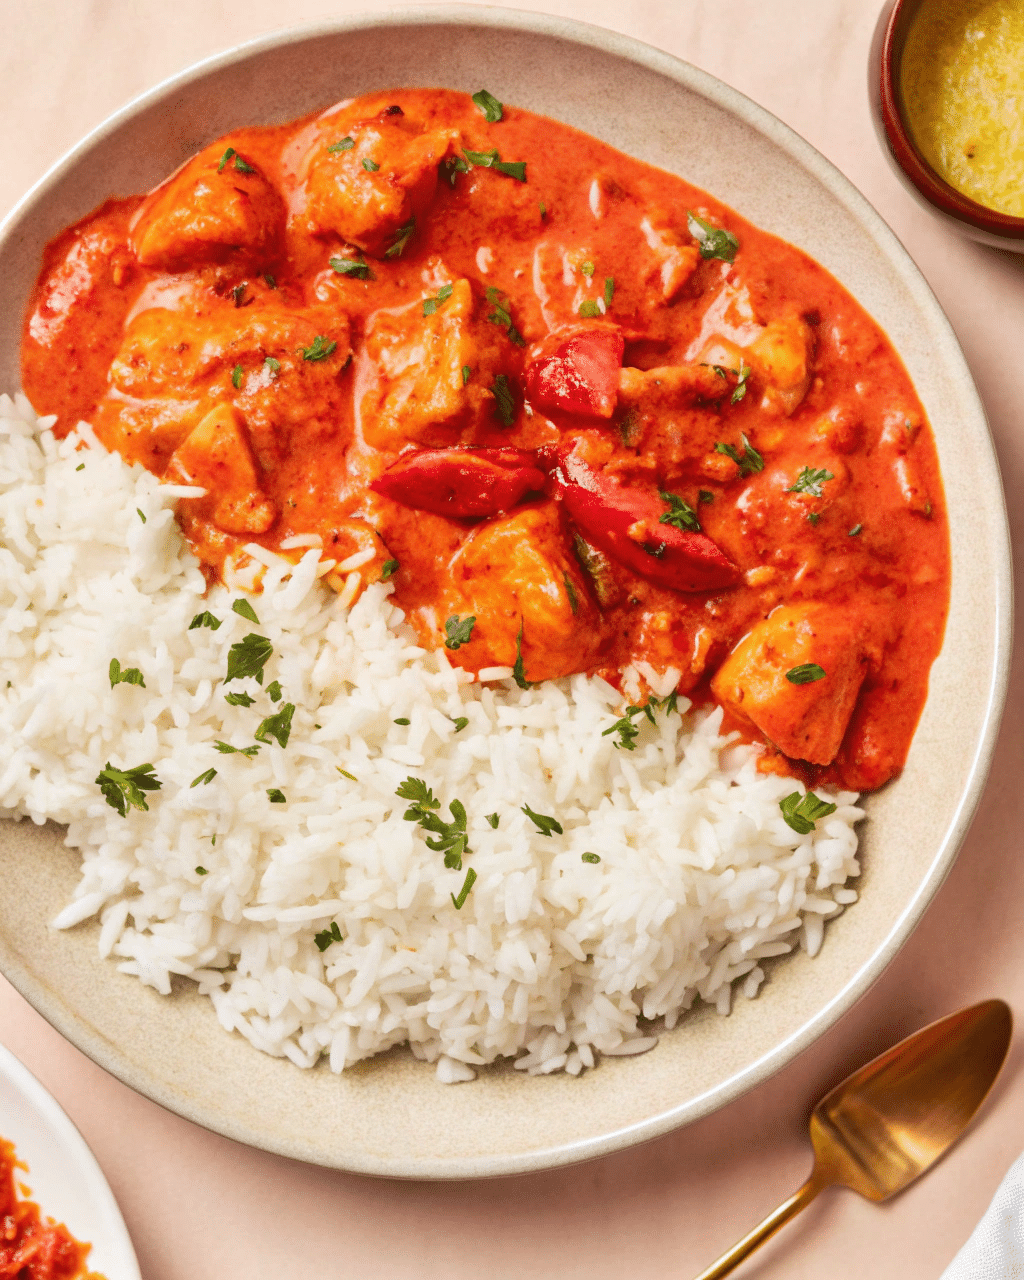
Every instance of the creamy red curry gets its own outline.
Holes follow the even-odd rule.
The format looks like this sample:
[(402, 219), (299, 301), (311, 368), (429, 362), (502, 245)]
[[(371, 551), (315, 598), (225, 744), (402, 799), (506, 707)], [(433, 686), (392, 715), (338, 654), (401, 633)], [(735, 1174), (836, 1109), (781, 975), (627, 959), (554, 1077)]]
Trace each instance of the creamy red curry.
[(859, 789), (878, 787), (902, 767), (942, 636), (949, 589), (948, 530), (934, 444), (918, 398), (886, 337), (830, 274), (791, 246), (758, 230), (703, 192), (558, 123), (477, 95), (405, 90), (362, 97), (285, 126), (239, 129), (207, 147), (149, 195), (111, 200), (50, 244), (25, 323), (22, 378), (37, 411), (57, 414), (60, 433), (89, 418), (104, 446), (168, 479), (207, 490), (180, 503), (180, 523), (210, 578), (257, 589), (262, 565), (245, 550), (254, 543), (295, 559), (319, 545), (323, 577), (350, 602), (367, 583), (386, 578), (423, 641), (471, 671), (508, 666), (530, 682), (591, 671), (622, 687), (626, 668), (680, 671), (679, 691), (723, 704), (731, 723), (768, 746), (761, 766)]
[(66, 1227), (49, 1219), (44, 1221), (36, 1204), (19, 1195), (18, 1172), (26, 1168), (17, 1161), (14, 1145), (0, 1138), (0, 1276), (5, 1280), (104, 1280), (96, 1273), (86, 1271), (86, 1259), (91, 1247), (74, 1239)]

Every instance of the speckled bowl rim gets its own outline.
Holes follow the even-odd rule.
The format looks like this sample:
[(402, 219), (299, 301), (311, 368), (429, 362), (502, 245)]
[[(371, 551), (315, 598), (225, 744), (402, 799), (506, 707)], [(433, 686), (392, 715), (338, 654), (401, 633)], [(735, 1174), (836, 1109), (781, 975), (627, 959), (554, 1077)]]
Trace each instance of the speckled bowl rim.
[[(554, 1167), (601, 1156), (656, 1137), (711, 1114), (770, 1077), (821, 1036), (868, 991), (907, 940), (951, 868), (981, 796), (994, 748), (1008, 681), (1012, 622), (1012, 583), (1009, 539), (999, 471), (989, 437), (989, 449), (980, 465), (995, 515), (991, 551), (995, 564), (991, 595), (993, 656), (980, 697), (984, 709), (964, 785), (946, 831), (925, 874), (882, 941), (848, 981), (797, 1029), (724, 1081), (656, 1114), (593, 1136), (508, 1154), (469, 1156), (432, 1162), (413, 1150), (401, 1156), (324, 1152), (297, 1140), (266, 1138), (257, 1126), (221, 1116), (184, 1088), (169, 1088), (63, 1003), (59, 993), (42, 982), (0, 934), (0, 970), (49, 1022), (94, 1061), (129, 1086), (181, 1116), (228, 1137), (284, 1155), (365, 1174), (394, 1177), (451, 1179), (502, 1176)], [(143, 109), (160, 102), (211, 73), (282, 46), (324, 36), (397, 28), (463, 25), (566, 40), (644, 68), (683, 86), (762, 135), (812, 176), (859, 224), (930, 324), (957, 381), (987, 431), (985, 413), (951, 326), (913, 261), (873, 207), (833, 165), (781, 121), (737, 91), (691, 65), (632, 38), (569, 19), (488, 6), (444, 5), (349, 16), (263, 36), (200, 62), (137, 97), (95, 129), (44, 175), (0, 224), (1, 246), (27, 212), (50, 192), (87, 151)]]

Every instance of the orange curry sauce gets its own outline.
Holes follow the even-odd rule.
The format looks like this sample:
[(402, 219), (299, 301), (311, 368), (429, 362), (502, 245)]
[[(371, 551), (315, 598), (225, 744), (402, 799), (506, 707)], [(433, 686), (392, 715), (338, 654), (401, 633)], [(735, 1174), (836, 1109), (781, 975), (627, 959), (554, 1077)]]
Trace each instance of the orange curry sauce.
[[(878, 787), (902, 768), (942, 636), (949, 592), (948, 530), (933, 438), (904, 368), (879, 328), (823, 268), (690, 185), (556, 122), (507, 106), (498, 122), (457, 92), (404, 90), (367, 96), (285, 126), (239, 129), (206, 148), (148, 196), (112, 200), (50, 243), (25, 322), (23, 386), (39, 413), (56, 414), (60, 433), (87, 417), (106, 447), (172, 481), (208, 490), (179, 504), (179, 521), (210, 577), (257, 590), (261, 568), (244, 550), (252, 542), (297, 559), (321, 538), (325, 580), (348, 599), (383, 576), (429, 648), (476, 621), (450, 659), (472, 671), (516, 663), (531, 681), (593, 671), (620, 687), (631, 663), (680, 671), (679, 691), (726, 706), (728, 722), (769, 746), (761, 766), (859, 789)], [(477, 471), (494, 479), (506, 466), (510, 482), (463, 498)]]
[(77, 1242), (64, 1226), (51, 1222), (43, 1222), (37, 1205), (19, 1197), (16, 1182), (18, 1165), (13, 1145), (0, 1137), (0, 1276), (7, 1280), (103, 1280), (97, 1274), (86, 1271), (85, 1260), (91, 1246)]

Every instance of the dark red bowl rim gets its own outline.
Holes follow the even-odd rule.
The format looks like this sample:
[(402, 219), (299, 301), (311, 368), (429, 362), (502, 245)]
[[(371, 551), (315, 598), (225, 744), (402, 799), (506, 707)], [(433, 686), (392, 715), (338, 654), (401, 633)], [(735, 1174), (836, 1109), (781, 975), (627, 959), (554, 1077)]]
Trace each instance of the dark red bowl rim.
[[(880, 65), (880, 97), (882, 117), (889, 143), (897, 163), (922, 195), (944, 213), (993, 235), (1024, 240), (1024, 218), (998, 213), (962, 194), (940, 177), (917, 148), (905, 113), (899, 82), (900, 67), (905, 45), (907, 24), (900, 21), (908, 5), (908, 0), (896, 0), (889, 17), (882, 42)], [(915, 11), (923, 0), (918, 0)]]

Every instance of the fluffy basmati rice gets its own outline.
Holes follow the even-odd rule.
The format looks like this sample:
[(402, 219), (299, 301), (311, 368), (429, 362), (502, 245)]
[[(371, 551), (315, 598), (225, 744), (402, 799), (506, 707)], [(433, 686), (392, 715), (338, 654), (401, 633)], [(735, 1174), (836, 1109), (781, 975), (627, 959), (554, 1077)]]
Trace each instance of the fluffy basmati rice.
[[(262, 1050), (308, 1068), (325, 1056), (334, 1071), (404, 1041), (448, 1083), (471, 1079), (477, 1067), (508, 1055), (526, 1072), (581, 1071), (602, 1054), (642, 1053), (699, 998), (727, 1014), (734, 989), (756, 996), (766, 958), (821, 945), (823, 922), (857, 898), (845, 883), (857, 874), (855, 793), (836, 794), (837, 811), (801, 837), (784, 822), (778, 803), (796, 784), (756, 771), (757, 750), (720, 735), (721, 712), (659, 711), (628, 752), (603, 733), (622, 712), (621, 695), (600, 679), (577, 676), (521, 690), (498, 668), (482, 683), (417, 645), (386, 584), (370, 585), (351, 608), (318, 581), (320, 547), (293, 540), (297, 564), (266, 554), (257, 625), (231, 610), (236, 594), (207, 586), (173, 519), (175, 502), (186, 493), (102, 450), (86, 427), (59, 443), (23, 399), (0, 398), (0, 813), (67, 824), (67, 844), (82, 851), (81, 883), (53, 925), (66, 929), (98, 916), (100, 952), (165, 995), (176, 976), (193, 980), (212, 1001), (221, 1024)], [(452, 799), (466, 806), (470, 852), (461, 870), (447, 869), (394, 792), (410, 774), (433, 788), (446, 821)], [(106, 802), (95, 779), (108, 762), (121, 770), (151, 762), (163, 787), (124, 818)], [(274, 644), (264, 679), (225, 680), (229, 648), (254, 630)], [(289, 701), (296, 707), (287, 748), (270, 738), (253, 757), (218, 752), (213, 743), (252, 747), (257, 726)], [(640, 668), (628, 677), (637, 686), (667, 692), (676, 677)], [(146, 685), (109, 683), (112, 658), (141, 672)], [(523, 808), (556, 818), (564, 832), (541, 833)], [(478, 876), (460, 910), (454, 905), (469, 866)], [(205, 609), (222, 622), (217, 630), (189, 625)], [(249, 694), (252, 706), (227, 704), (230, 691)], [(284, 702), (269, 699), (271, 682), (280, 682)], [(324, 940), (333, 922), (342, 941)]]

